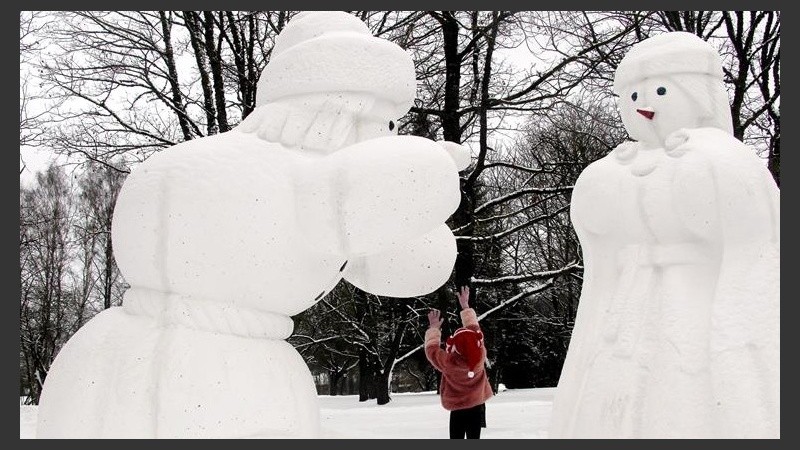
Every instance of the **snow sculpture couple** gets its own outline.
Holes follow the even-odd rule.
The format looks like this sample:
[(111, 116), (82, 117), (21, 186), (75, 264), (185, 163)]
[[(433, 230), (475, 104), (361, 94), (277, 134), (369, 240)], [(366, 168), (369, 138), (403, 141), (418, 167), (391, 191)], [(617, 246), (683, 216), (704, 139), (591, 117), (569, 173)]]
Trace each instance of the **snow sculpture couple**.
[[(361, 20), (342, 12), (315, 12), (297, 14), (277, 37), (272, 57), (261, 78), (256, 110), (232, 131), (179, 144), (150, 158), (130, 174), (119, 196), (112, 227), (116, 261), (130, 286), (122, 306), (100, 313), (75, 334), (56, 357), (46, 381), (39, 408), (38, 437), (319, 437), (318, 405), (308, 366), (285, 340), (293, 330), (292, 316), (312, 306), (344, 278), (367, 292), (404, 298), (434, 291), (449, 278), (457, 252), (453, 235), (444, 223), (460, 202), (458, 172), (469, 165), (469, 151), (457, 144), (395, 135), (394, 121), (408, 110), (415, 96), (415, 71), (410, 55), (394, 44), (372, 36)], [(705, 97), (719, 67), (672, 76), (675, 57), (648, 67), (649, 43), (639, 44), (642, 62), (620, 66), (615, 87), (624, 90), (621, 112), (631, 136), (640, 141), (620, 148), (588, 168), (575, 187), (573, 214), (585, 253), (586, 284), (555, 411), (555, 435), (580, 436), (595, 414), (599, 423), (615, 425), (606, 434), (646, 434), (630, 421), (637, 412), (664, 417), (651, 403), (656, 401), (676, 416), (689, 407), (692, 414), (707, 413), (704, 388), (723, 379), (720, 395), (754, 406), (777, 393), (770, 383), (772, 369), (738, 356), (745, 345), (757, 361), (774, 355), (762, 347), (777, 329), (777, 308), (756, 308), (766, 296), (741, 280), (745, 263), (757, 265), (749, 279), (765, 285), (778, 275), (767, 271), (777, 254), (777, 191), (753, 174), (752, 152), (730, 136), (730, 121), (690, 120), (684, 109), (717, 113), (725, 97)], [(627, 393), (606, 376), (622, 367), (631, 386)], [(691, 403), (686, 405), (661, 391), (658, 383), (675, 385)], [(715, 416), (727, 425), (739, 407), (725, 404)], [(641, 328), (662, 320), (657, 334), (642, 337)], [(741, 321), (746, 316), (772, 328), (759, 331)], [(765, 217), (775, 219), (773, 241), (752, 240), (771, 235)], [(658, 371), (659, 379), (648, 378), (641, 361)], [(752, 388), (738, 389), (742, 382), (756, 383), (760, 390), (754, 397)], [(707, 432), (703, 426), (682, 430), (684, 434)], [(670, 72), (666, 85), (652, 78)], [(663, 86), (671, 97), (655, 97)], [(656, 98), (671, 106), (662, 112)], [(705, 63), (717, 63), (709, 53)]]

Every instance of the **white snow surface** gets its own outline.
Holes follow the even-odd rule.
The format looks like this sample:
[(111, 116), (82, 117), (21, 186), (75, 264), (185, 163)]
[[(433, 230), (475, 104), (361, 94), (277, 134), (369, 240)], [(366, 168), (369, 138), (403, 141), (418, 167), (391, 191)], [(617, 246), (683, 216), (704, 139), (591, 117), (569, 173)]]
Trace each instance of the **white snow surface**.
[[(281, 35), (280, 46), (261, 79), (260, 95), (258, 107), (243, 123), (229, 132), (181, 143), (154, 155), (130, 173), (117, 199), (112, 228), (115, 259), (131, 288), (125, 293), (124, 306), (107, 310), (90, 320), (62, 348), (48, 373), (38, 412), (39, 437), (318, 437), (319, 409), (310, 371), (297, 352), (284, 339), (292, 333), (292, 317), (326, 296), (343, 277), (368, 292), (395, 297), (411, 297), (432, 292), (449, 279), (456, 256), (455, 238), (444, 223), (461, 201), (458, 170), (470, 161), (463, 147), (411, 136), (395, 136), (393, 122), (413, 103), (415, 81), (412, 58), (396, 44), (371, 36), (355, 17), (343, 12), (310, 12), (292, 19)], [(320, 58), (331, 48), (336, 58)]]
[(627, 131), (639, 141), (625, 143), (587, 167), (577, 180), (571, 201), (571, 217), (583, 249), (585, 272), (576, 321), (554, 405), (550, 437), (639, 438), (776, 438), (780, 436), (780, 192), (767, 169), (751, 149), (730, 134), (730, 115), (719, 66), (712, 47), (690, 33), (668, 33), (638, 43), (620, 63), (615, 89), (620, 94), (619, 109)]
[[(442, 408), (438, 396), (435, 392), (416, 393), (393, 393), (390, 404), (379, 406), (372, 400), (360, 403), (357, 396), (319, 396), (321, 429), (320, 438), (325, 439), (448, 439), (449, 413)], [(555, 388), (503, 390), (487, 402), (487, 427), (482, 430), (481, 439), (538, 439), (547, 437), (547, 429)], [(37, 406), (20, 405), (20, 439), (36, 439)]]

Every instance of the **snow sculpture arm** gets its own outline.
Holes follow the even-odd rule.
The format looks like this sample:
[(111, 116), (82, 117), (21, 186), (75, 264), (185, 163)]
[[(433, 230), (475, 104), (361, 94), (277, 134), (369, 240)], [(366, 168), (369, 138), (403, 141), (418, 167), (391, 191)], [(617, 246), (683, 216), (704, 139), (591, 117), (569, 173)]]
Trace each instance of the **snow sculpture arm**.
[[(443, 224), (425, 235), (378, 253), (350, 259), (343, 277), (361, 289), (374, 294), (395, 297), (410, 297), (427, 294), (445, 283), (451, 274), (457, 252), (455, 238), (448, 227)], [(458, 169), (462, 170), (469, 166), (471, 160), (469, 151), (465, 146), (447, 141), (439, 142), (455, 162)]]
[(446, 220), (459, 204), (460, 196), (459, 181), (455, 163), (442, 146), (428, 139), (410, 136), (391, 136), (372, 139), (344, 148), (328, 156), (307, 162), (299, 174), (295, 187), (297, 200), (297, 222), (319, 252), (362, 255), (387, 250), (425, 234)]
[(676, 132), (668, 138), (681, 143), (669, 151), (676, 158), (697, 158), (690, 165), (706, 171), (713, 177), (718, 205), (718, 214), (722, 230), (722, 239), (726, 246), (731, 245), (744, 246), (780, 243), (780, 219), (779, 190), (765, 165), (748, 146), (726, 132), (713, 128), (699, 128), (690, 130), (683, 129)]
[[(767, 169), (750, 148), (726, 132), (710, 129), (681, 130), (682, 143), (674, 151), (682, 158), (698, 155), (713, 180), (721, 236), (722, 254), (713, 302), (710, 343), (711, 369), (717, 382), (712, 388), (722, 415), (725, 435), (738, 436), (745, 430), (752, 434), (745, 437), (773, 437), (779, 435), (780, 367), (768, 361), (779, 361), (780, 334), (779, 301), (780, 282), (779, 275), (780, 243), (779, 216), (779, 191)], [(742, 410), (750, 412), (750, 417), (742, 417)], [(752, 422), (759, 424), (760, 429), (754, 429)]]
[(570, 217), (581, 246), (584, 271), (579, 303), (568, 351), (558, 384), (558, 389), (551, 417), (550, 438), (574, 437), (574, 415), (587, 388), (581, 380), (594, 358), (597, 341), (602, 340), (601, 331), (604, 325), (602, 321), (604, 310), (610, 307), (616, 286), (623, 275), (617, 259), (622, 245), (614, 233), (618, 225), (618, 211), (610, 207), (619, 197), (621, 190), (620, 174), (622, 166), (627, 164), (638, 148), (639, 143), (627, 142), (617, 147), (608, 156), (589, 165), (577, 179), (571, 196)]
[[(279, 143), (286, 147), (328, 153), (354, 141), (358, 121), (364, 127), (364, 120), (359, 120), (359, 116), (380, 107), (374, 98), (367, 95), (342, 92), (331, 92), (300, 95), (274, 100), (255, 110), (240, 125), (241, 131), (255, 134), (265, 141)], [(374, 132), (388, 132), (388, 121), (381, 120), (375, 127)]]
[(430, 232), (416, 239), (398, 245), (382, 252), (349, 259), (343, 275), (346, 280), (364, 291), (377, 295), (405, 298), (430, 293), (446, 282), (452, 271), (457, 253), (455, 239), (447, 225), (442, 224)]

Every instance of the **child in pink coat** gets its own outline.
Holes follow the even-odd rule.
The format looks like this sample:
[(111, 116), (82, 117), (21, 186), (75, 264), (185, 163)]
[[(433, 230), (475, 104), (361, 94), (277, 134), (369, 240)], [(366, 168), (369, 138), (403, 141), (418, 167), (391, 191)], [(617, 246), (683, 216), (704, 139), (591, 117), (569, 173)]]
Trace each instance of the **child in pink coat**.
[(431, 310), (428, 315), (429, 327), (425, 334), (425, 349), (426, 357), (436, 369), (442, 373), (440, 385), (440, 394), (442, 406), (451, 412), (449, 428), (451, 439), (479, 439), (482, 427), (485, 426), (485, 403), (493, 394), (484, 366), (486, 358), (486, 350), (483, 344), (483, 336), (474, 309), (469, 307), (469, 287), (464, 286), (457, 293), (462, 310), (460, 314), (463, 326), (454, 332), (446, 341), (446, 349), (440, 348), (442, 320), (439, 310)]

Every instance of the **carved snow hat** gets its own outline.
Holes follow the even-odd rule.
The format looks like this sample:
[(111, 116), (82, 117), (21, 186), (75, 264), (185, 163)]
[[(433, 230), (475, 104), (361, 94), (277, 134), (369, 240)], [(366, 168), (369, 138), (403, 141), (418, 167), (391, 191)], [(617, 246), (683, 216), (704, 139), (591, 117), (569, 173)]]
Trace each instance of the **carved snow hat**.
[(368, 93), (391, 103), (394, 118), (404, 115), (412, 105), (416, 94), (415, 68), (411, 56), (399, 46), (385, 39), (374, 37), (364, 23), (353, 15), (339, 11), (314, 11), (301, 13), (293, 17), (277, 37), (270, 61), (266, 66), (259, 81), (257, 100), (257, 105), (298, 94), (340, 92)]
[(614, 82), (614, 92), (621, 95), (626, 86), (637, 81), (656, 76), (686, 73), (707, 75), (719, 80), (723, 80), (722, 60), (716, 49), (710, 44), (694, 34), (686, 32), (670, 32), (651, 37), (633, 45), (620, 63), (615, 73)]

